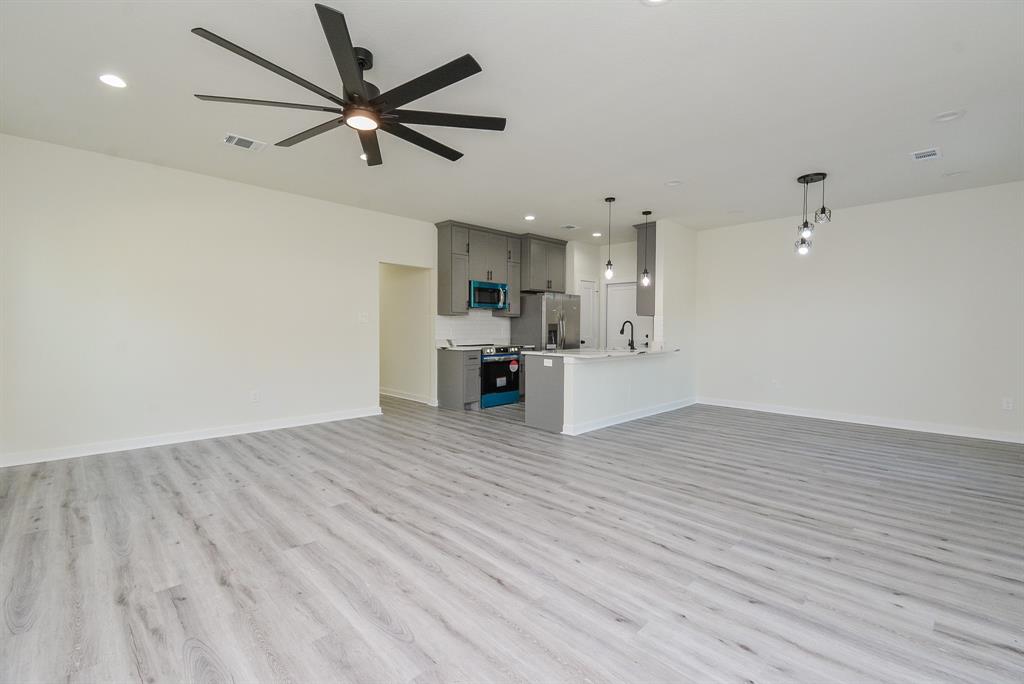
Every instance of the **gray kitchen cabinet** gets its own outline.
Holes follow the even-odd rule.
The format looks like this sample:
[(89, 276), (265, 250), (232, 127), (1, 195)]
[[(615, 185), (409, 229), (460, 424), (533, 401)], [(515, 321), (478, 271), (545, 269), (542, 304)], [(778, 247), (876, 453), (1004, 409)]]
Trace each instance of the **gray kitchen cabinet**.
[(461, 254), (451, 254), (451, 285), (446, 289), (450, 292), (451, 312), (468, 313), (469, 291), (469, 259), (467, 255)]
[(507, 240), (507, 260), (511, 262), (520, 263), (521, 261), (521, 255), (522, 241), (519, 237), (514, 238), (510, 237)]
[[(437, 237), (438, 315), (464, 315), (468, 313), (469, 281), (475, 280), (508, 284), (509, 311), (491, 311), (494, 316), (516, 317), (520, 315), (520, 294), (527, 276), (524, 260), (529, 241), (516, 235), (449, 219), (436, 224), (438, 230)], [(542, 270), (539, 280), (545, 286), (539, 289), (549, 289), (548, 284), (564, 291), (564, 242), (548, 238), (538, 245), (542, 250)], [(553, 275), (548, 272), (549, 259), (552, 263)], [(554, 250), (553, 256), (549, 257), (547, 250)]]
[(439, 349), (437, 353), (438, 372), (437, 381), (438, 405), (443, 408), (458, 409), (478, 409), (480, 398), (480, 350)]
[(498, 234), (487, 231), (473, 229), (469, 233), (469, 239), (470, 279), (476, 280), (501, 283), (506, 282), (507, 274), (507, 237), (503, 234)]
[[(651, 221), (645, 229), (644, 224), (635, 225), (637, 241), (636, 304), (636, 314), (642, 316), (655, 316), (655, 294), (658, 283), (656, 275), (656, 222)], [(640, 283), (645, 264), (652, 282), (646, 288)]]
[[(507, 254), (509, 258), (506, 265), (507, 269), (508, 302), (510, 307), (506, 310), (496, 310), (492, 312), (492, 316), (503, 317), (517, 317), (521, 315), (521, 264), (519, 260), (521, 252), (519, 239), (509, 238)], [(513, 242), (516, 247), (513, 249)]]
[(522, 282), (521, 286), (523, 291), (542, 291), (565, 292), (565, 269), (566, 265), (565, 242), (539, 236), (527, 235), (522, 239)]
[(452, 222), (450, 229), (451, 237), (451, 253), (469, 255), (470, 246), (469, 227)]
[(546, 257), (547, 271), (549, 283), (549, 290), (556, 292), (565, 292), (566, 286), (565, 280), (566, 270), (566, 249), (564, 244), (558, 245), (549, 243)]
[(463, 315), (468, 313), (469, 285), (469, 228), (451, 221), (438, 223), (437, 246), (438, 292), (437, 309), (439, 315)]

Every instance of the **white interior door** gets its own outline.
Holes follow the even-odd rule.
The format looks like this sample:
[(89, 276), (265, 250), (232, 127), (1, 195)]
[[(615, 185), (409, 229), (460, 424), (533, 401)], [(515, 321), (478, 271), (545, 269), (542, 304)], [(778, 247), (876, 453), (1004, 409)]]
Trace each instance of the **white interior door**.
[(634, 326), (634, 339), (637, 349), (645, 349), (644, 343), (649, 342), (653, 334), (653, 317), (636, 315), (636, 282), (607, 284), (606, 289), (606, 314), (605, 319), (606, 329), (605, 333), (606, 345), (608, 349), (624, 349), (628, 347), (629, 335), (629, 327), (626, 326), (624, 334), (619, 334), (620, 328), (626, 320), (632, 321)]
[(580, 294), (580, 342), (581, 348), (595, 348), (599, 346), (598, 331), (598, 320), (599, 316), (598, 301), (598, 290), (596, 281), (580, 280), (578, 290)]

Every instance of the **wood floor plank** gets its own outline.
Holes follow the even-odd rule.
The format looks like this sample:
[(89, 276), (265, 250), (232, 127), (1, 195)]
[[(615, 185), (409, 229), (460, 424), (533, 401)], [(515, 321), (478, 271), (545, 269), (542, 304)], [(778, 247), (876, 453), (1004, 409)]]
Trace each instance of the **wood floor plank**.
[(1018, 445), (698, 405), (570, 438), (523, 427), (521, 406), (460, 413), (383, 397), (384, 416), (0, 469), (0, 586), (4, 636), (0, 641), (0, 681), (283, 682), (415, 683), (454, 682), (853, 682), (1020, 683), (1024, 665), (1024, 448)]

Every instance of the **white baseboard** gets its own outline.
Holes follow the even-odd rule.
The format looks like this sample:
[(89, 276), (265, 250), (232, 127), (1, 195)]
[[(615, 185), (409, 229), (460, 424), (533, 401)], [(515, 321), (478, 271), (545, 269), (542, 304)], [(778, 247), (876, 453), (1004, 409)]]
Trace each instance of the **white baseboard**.
[(686, 407), (698, 403), (692, 398), (676, 400), (600, 419), (573, 424), (564, 424), (562, 434), (574, 436), (602, 428)]
[(429, 396), (410, 393), (400, 390), (381, 387), (379, 393), (386, 396), (409, 400), (425, 404), (434, 407), (438, 406), (437, 399)]
[(806, 409), (788, 406), (706, 397), (698, 397), (695, 403), (804, 417), (823, 419), (851, 423), (947, 435), (1016, 443), (1024, 443), (1024, 433), (981, 429), (971, 427), (852, 414), (840, 412)]
[(378, 415), (382, 414), (380, 406), (344, 410), (244, 424), (239, 424), (181, 432), (171, 433), (37, 450), (14, 452), (0, 454), (0, 467), (4, 467), (116, 452), (195, 441), (199, 440), (280, 429)]

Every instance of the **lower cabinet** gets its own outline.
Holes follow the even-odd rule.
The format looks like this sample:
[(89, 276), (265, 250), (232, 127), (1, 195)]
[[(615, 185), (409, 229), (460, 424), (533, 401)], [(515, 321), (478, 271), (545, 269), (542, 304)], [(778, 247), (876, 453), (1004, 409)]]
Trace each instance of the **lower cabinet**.
[(476, 350), (438, 349), (437, 354), (438, 371), (437, 378), (437, 393), (439, 406), (452, 409), (479, 409), (480, 395), (480, 352)]

